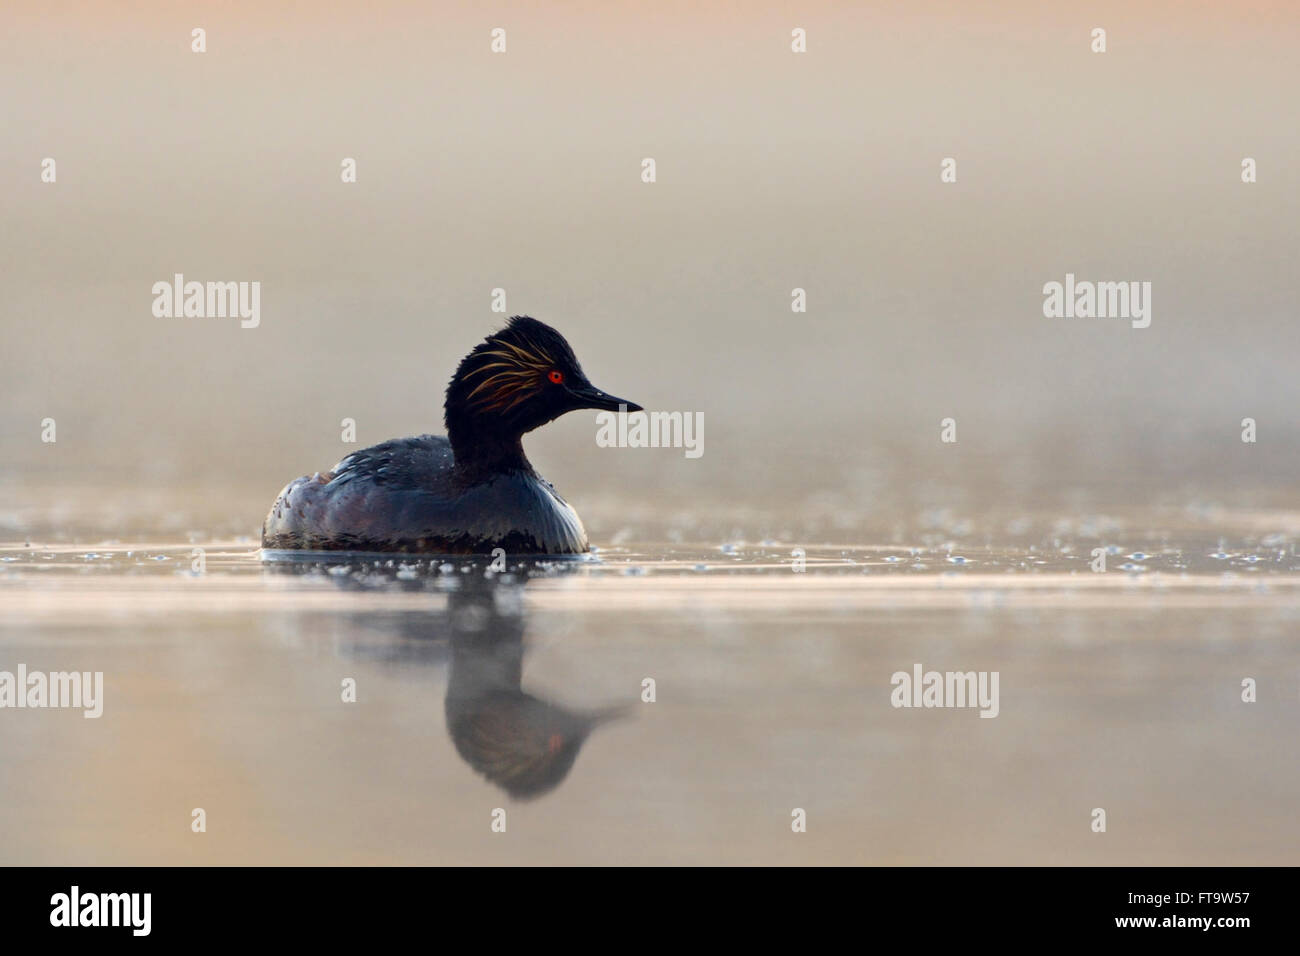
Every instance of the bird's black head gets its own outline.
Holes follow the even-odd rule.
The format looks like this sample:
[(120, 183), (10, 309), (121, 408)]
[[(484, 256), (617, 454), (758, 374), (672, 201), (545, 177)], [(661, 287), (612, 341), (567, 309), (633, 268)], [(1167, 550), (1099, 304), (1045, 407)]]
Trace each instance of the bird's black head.
[(641, 406), (607, 394), (590, 383), (565, 338), (553, 328), (529, 316), (514, 316), (505, 328), (489, 337), (462, 360), (448, 387), (445, 408), (445, 422), (458, 462), (479, 443), (510, 441), (572, 410), (588, 409), (640, 411)]

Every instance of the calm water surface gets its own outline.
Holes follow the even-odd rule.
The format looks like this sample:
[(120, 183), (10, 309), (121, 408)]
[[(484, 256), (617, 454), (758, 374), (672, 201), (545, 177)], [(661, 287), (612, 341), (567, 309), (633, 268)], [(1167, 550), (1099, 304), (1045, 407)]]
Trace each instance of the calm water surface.
[[(489, 568), (483, 560), (338, 559), (267, 562), (252, 541), (190, 535), (105, 541), (84, 530), (72, 544), (14, 539), (0, 545), (0, 670), (103, 671), (104, 716), (90, 721), (73, 709), (0, 712), (0, 862), (101, 864), (342, 863), (1295, 863), (1300, 857), (1296, 726), (1300, 713), (1300, 570), (1293, 517), (1274, 513), (1108, 520), (1019, 518), (991, 533), (929, 517), (901, 542), (824, 545), (785, 541), (620, 542), (585, 560)], [(976, 710), (893, 708), (891, 674), (923, 669), (999, 672), (999, 716), (981, 720)], [(1092, 548), (1107, 547), (1107, 573), (1091, 571)], [(1108, 832), (1092, 833), (1090, 813), (1105, 807)], [(1258, 702), (1242, 703), (1242, 679), (1257, 681)], [(793, 809), (807, 811), (807, 833), (791, 832)], [(191, 833), (191, 812), (205, 810), (207, 833)], [(505, 833), (491, 830), (495, 810), (505, 811)], [(342, 701), (346, 680), (355, 681), (356, 702)]]

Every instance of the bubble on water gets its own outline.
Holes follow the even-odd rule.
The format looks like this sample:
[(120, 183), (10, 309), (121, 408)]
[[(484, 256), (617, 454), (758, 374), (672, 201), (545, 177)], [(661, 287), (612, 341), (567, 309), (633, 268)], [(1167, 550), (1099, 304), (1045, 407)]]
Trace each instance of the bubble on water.
[(883, 558), (884, 561), (888, 563), (895, 563), (900, 562), (904, 560), (902, 557), (894, 555), (890, 555)]
[(158, 561), (165, 561), (170, 560), (168, 556), (164, 555), (156, 555), (151, 557), (151, 560)]
[(334, 576), (346, 576), (350, 574), (352, 570), (349, 566), (343, 565), (339, 565), (328, 568), (328, 574)]
[(449, 563), (444, 563), (439, 566), (438, 570), (443, 574), (450, 574), (455, 571), (455, 567)]
[(1231, 555), (1220, 550), (1208, 556), (1212, 558), (1218, 560), (1224, 560), (1229, 559)]
[(1143, 561), (1149, 558), (1151, 556), (1141, 551), (1137, 551), (1127, 556), (1134, 561)]
[(1246, 561), (1253, 564), (1261, 560), (1259, 556), (1255, 554), (1251, 554), (1244, 559)]
[(946, 559), (949, 563), (958, 564), (964, 564), (968, 563), (968, 559), (964, 556), (950, 555)]
[(413, 580), (418, 578), (418, 573), (413, 569), (404, 565), (396, 571), (395, 578), (399, 580)]
[(1144, 572), (1149, 571), (1147, 567), (1143, 565), (1131, 562), (1127, 562), (1119, 566), (1119, 569), (1131, 572)]

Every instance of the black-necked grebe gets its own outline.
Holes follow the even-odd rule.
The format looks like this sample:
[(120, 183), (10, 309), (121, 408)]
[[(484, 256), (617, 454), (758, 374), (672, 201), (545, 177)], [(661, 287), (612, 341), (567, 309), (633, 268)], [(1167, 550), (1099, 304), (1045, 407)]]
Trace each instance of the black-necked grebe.
[(486, 554), (499, 547), (509, 554), (574, 554), (588, 551), (587, 534), (576, 512), (533, 469), (522, 451), (522, 435), (572, 410), (588, 409), (640, 411), (640, 406), (604, 393), (589, 382), (566, 340), (554, 328), (528, 316), (516, 316), (462, 360), (447, 389), (445, 407), (446, 437), (428, 435), (393, 440), (347, 455), (329, 473), (301, 477), (286, 485), (267, 514), (262, 535), (263, 548), (464, 554)]

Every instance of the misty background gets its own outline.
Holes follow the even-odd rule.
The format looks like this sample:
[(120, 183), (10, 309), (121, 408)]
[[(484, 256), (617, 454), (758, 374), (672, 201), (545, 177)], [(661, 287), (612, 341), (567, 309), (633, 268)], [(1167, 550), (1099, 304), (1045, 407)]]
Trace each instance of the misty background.
[[(143, 3), (6, 5), (0, 16), (0, 94), (3, 298), (0, 302), (0, 534), (65, 533), (71, 522), (111, 533), (193, 529), (253, 535), (280, 486), (375, 441), (442, 429), (442, 391), (459, 358), (506, 318), (490, 311), (492, 289), (505, 288), (510, 314), (528, 313), (562, 330), (595, 384), (656, 410), (704, 412), (704, 451), (597, 448), (595, 413), (574, 413), (525, 439), (532, 460), (604, 540), (624, 529), (787, 536), (876, 534), (925, 507), (977, 512), (1140, 507), (1292, 508), (1297, 467), (1297, 215), (1300, 211), (1299, 67), (1293, 49), (1300, 9), (1286, 3), (1098, 3), (1075, 11), (1029, 3), (594, 4), (229, 3), (199, 8)], [(261, 327), (242, 330), (238, 319), (153, 317), (151, 286), (180, 272), (189, 280), (261, 282)], [(1044, 318), (1042, 286), (1070, 273), (1087, 280), (1152, 282), (1152, 321)], [(342, 418), (357, 421), (358, 446), (340, 442)], [(1106, 28), (1109, 52), (1092, 54), (1090, 30)], [(957, 159), (958, 182), (939, 182), (944, 157)], [(490, 52), (492, 28), (507, 29), (507, 53)], [(808, 53), (791, 53), (792, 28), (807, 30)], [(1259, 182), (1241, 183), (1241, 160), (1257, 160)], [(957, 444), (938, 441), (945, 417), (957, 420)], [(1242, 418), (1258, 421), (1258, 443), (1241, 442)], [(207, 53), (190, 52), (192, 28), (207, 30)], [(339, 181), (343, 158), (356, 158), (358, 182)], [(43, 158), (57, 160), (57, 184), (40, 182)], [(57, 444), (40, 442), (43, 418), (57, 420)], [(807, 314), (791, 313), (793, 288), (807, 290)], [(656, 159), (657, 183), (641, 182), (642, 158)]]

